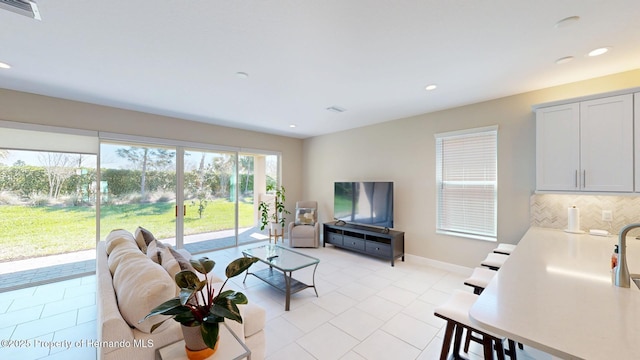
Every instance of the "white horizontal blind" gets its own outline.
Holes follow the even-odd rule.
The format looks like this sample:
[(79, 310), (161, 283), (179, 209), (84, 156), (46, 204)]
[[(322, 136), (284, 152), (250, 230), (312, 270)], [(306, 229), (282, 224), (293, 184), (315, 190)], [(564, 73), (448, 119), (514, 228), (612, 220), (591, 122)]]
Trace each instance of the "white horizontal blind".
[(497, 234), (497, 127), (489, 127), (435, 135), (436, 141), (437, 231), (450, 234), (496, 241)]

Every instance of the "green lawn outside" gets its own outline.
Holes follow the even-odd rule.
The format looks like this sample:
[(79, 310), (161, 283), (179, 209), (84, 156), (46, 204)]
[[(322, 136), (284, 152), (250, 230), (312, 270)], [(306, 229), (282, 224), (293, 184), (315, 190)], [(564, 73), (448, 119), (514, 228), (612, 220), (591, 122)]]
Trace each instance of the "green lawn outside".
[[(7, 205), (0, 205), (0, 261), (16, 260), (40, 256), (64, 253), (95, 248), (95, 209), (91, 207), (56, 207), (44, 206), (38, 207)], [(101, 207), (101, 240), (113, 229), (120, 228), (133, 232), (139, 225), (147, 228), (159, 239), (175, 236), (175, 203), (163, 203), (111, 205)], [(234, 228), (234, 203), (220, 198), (208, 203), (200, 219), (196, 205), (188, 203), (185, 219), (185, 231), (186, 235)], [(239, 202), (240, 210), (239, 227), (254, 226), (253, 203)]]

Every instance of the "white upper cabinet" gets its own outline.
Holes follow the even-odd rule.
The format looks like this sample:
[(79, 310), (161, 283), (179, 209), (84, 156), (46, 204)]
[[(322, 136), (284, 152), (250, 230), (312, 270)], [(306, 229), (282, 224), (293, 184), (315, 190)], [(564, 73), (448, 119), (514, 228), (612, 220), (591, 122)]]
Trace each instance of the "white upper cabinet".
[(632, 192), (634, 185), (634, 163), (633, 148), (634, 144), (633, 93), (610, 97), (540, 108), (536, 109), (536, 146), (537, 190), (558, 191), (609, 192)]
[(633, 128), (633, 94), (612, 97), (582, 102), (580, 104), (581, 150), (582, 190), (589, 191), (632, 192), (634, 183)]
[(580, 164), (580, 108), (578, 103), (562, 105), (538, 109), (536, 113), (536, 159), (537, 175), (536, 184), (538, 190), (554, 190), (575, 191), (579, 190), (578, 175)]

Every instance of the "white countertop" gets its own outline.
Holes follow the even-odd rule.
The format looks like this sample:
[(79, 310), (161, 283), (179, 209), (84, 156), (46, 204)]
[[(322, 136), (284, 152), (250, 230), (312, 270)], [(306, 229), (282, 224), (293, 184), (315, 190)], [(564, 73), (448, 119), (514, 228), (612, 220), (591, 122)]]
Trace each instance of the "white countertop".
[[(531, 227), (520, 241), (516, 249), (480, 296), (470, 311), (470, 318), (481, 326), (498, 334), (565, 359), (640, 359), (640, 291), (632, 281), (630, 289), (612, 286), (610, 262), (617, 236), (604, 237), (585, 234), (571, 234), (560, 230)], [(627, 240), (627, 259), (630, 273), (640, 273), (640, 241), (630, 236)]]

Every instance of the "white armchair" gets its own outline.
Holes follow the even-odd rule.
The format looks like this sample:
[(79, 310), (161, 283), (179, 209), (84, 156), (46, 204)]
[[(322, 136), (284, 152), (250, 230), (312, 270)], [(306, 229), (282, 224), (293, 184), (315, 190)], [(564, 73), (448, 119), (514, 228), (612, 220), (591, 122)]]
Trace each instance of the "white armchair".
[(298, 201), (296, 204), (296, 209), (294, 221), (289, 223), (288, 229), (289, 239), (289, 243), (291, 247), (319, 247), (319, 224), (317, 221), (317, 201)]

